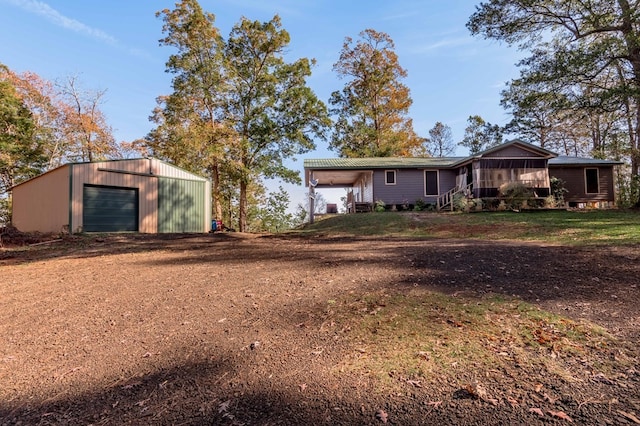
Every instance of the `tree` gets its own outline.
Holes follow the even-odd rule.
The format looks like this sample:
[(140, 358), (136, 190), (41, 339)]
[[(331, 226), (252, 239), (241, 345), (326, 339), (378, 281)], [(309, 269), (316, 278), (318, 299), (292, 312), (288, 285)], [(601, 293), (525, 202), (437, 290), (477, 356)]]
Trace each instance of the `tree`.
[(67, 162), (89, 161), (120, 157), (120, 148), (112, 135), (112, 130), (100, 108), (104, 98), (105, 91), (93, 91), (81, 90), (77, 77), (68, 77), (64, 83), (56, 84), (43, 79), (33, 72), (15, 73), (6, 68), (0, 70), (0, 76), (13, 84), (19, 97), (31, 114), (34, 125), (34, 138), (41, 147), (43, 154), (47, 158), (46, 171)]
[(45, 163), (41, 147), (34, 135), (35, 126), (30, 112), (20, 99), (15, 88), (11, 82), (5, 79), (0, 79), (0, 197), (2, 207), (0, 213), (5, 219), (9, 216), (7, 212), (9, 204), (7, 195), (11, 187), (16, 184), (40, 173)]
[(92, 91), (84, 90), (79, 87), (78, 80), (75, 76), (69, 76), (60, 87), (63, 101), (60, 106), (63, 116), (62, 121), (64, 126), (63, 130), (65, 139), (67, 143), (66, 156), (70, 161), (94, 161), (119, 157), (119, 149), (113, 136), (111, 127), (107, 123), (106, 118), (100, 109), (106, 90)]
[(225, 154), (233, 138), (232, 131), (223, 125), (220, 116), (226, 88), (224, 65), (224, 42), (215, 24), (214, 14), (204, 12), (196, 0), (184, 0), (176, 4), (175, 10), (165, 9), (155, 14), (162, 17), (164, 38), (159, 41), (161, 45), (174, 47), (178, 52), (171, 55), (166, 64), (166, 71), (174, 75), (172, 82), (173, 94), (159, 97), (151, 119), (158, 126), (150, 132), (142, 143), (155, 154), (193, 172), (204, 174), (211, 179), (215, 217), (224, 218), (222, 182), (229, 180), (228, 171), (225, 167)]
[[(165, 37), (160, 44), (178, 48), (178, 53), (168, 58), (167, 71), (175, 74), (172, 84), (174, 91), (171, 95), (160, 97), (152, 119), (158, 125), (145, 139), (143, 145), (193, 171), (206, 171), (212, 181), (216, 217), (237, 218), (239, 231), (246, 231), (250, 192), (262, 178), (279, 178), (289, 182), (300, 182), (298, 173), (284, 166), (284, 160), (315, 148), (312, 136), (323, 137), (329, 122), (326, 108), (306, 85), (306, 79), (311, 73), (312, 62), (304, 58), (291, 63), (284, 62), (283, 57), (290, 35), (283, 29), (278, 16), (265, 23), (243, 19), (234, 26), (228, 39), (224, 41), (215, 25), (215, 15), (203, 11), (196, 0), (183, 0), (172, 10), (164, 10), (156, 15), (163, 16)], [(231, 210), (237, 203), (238, 215)]]
[(277, 15), (268, 22), (251, 21), (244, 18), (233, 27), (225, 49), (226, 76), (229, 87), (225, 95), (224, 109), (225, 125), (232, 129), (238, 140), (228, 152), (229, 160), (233, 162), (239, 179), (239, 231), (245, 231), (247, 221), (247, 189), (250, 182), (258, 177), (279, 178), (286, 182), (299, 183), (300, 178), (297, 172), (284, 166), (284, 159), (310, 151), (315, 147), (312, 136), (324, 138), (324, 132), (329, 123), (326, 107), (306, 84), (306, 78), (311, 75), (312, 61), (305, 58), (299, 59), (292, 63), (285, 62), (283, 56), (290, 39), (288, 32), (281, 28), (281, 20)]
[(291, 228), (293, 221), (293, 215), (287, 212), (288, 205), (290, 200), (288, 193), (280, 186), (277, 191), (269, 193), (263, 206), (259, 208), (256, 215), (256, 219), (259, 224), (259, 231), (276, 232), (281, 232)]
[(307, 222), (308, 218), (308, 214), (307, 207), (302, 203), (298, 203), (292, 218), (292, 227), (296, 227), (302, 225)]
[(450, 127), (440, 122), (437, 122), (432, 129), (429, 130), (429, 139), (425, 142), (429, 155), (436, 157), (443, 157), (451, 155), (455, 152), (455, 145), (453, 141), (451, 129)]
[[(314, 191), (313, 196), (313, 214), (322, 214), (326, 213), (327, 206), (327, 202), (321, 192)], [(310, 193), (305, 193), (305, 198), (307, 201), (307, 210), (309, 210)]]
[(47, 159), (46, 170), (50, 170), (67, 162), (66, 156), (68, 144), (63, 130), (65, 126), (63, 118), (60, 96), (54, 84), (42, 78), (36, 74), (28, 71), (20, 74), (16, 74), (7, 68), (1, 69), (2, 77), (13, 84), (19, 97), (25, 106), (30, 112), (34, 127), (34, 132), (33, 136), (38, 142), (42, 148), (43, 154)]
[(479, 5), (467, 24), (471, 33), (517, 45), (522, 49), (530, 49), (533, 53), (531, 57), (521, 62), (520, 66), (531, 70), (533, 76), (557, 91), (575, 94), (574, 108), (589, 112), (610, 111), (615, 104), (622, 115), (621, 119), (628, 142), (627, 146), (633, 175), (638, 176), (640, 171), (640, 16), (637, 12), (639, 5), (638, 1), (620, 0), (593, 0), (588, 2), (569, 0), (542, 0), (538, 1), (512, 0), (491, 0)]
[(467, 119), (468, 124), (465, 130), (465, 134), (463, 140), (458, 144), (468, 148), (471, 155), (476, 154), (490, 147), (502, 143), (502, 130), (500, 126), (491, 124), (478, 115), (472, 115)]
[(352, 38), (346, 37), (338, 62), (332, 67), (340, 78), (349, 78), (343, 90), (333, 92), (329, 101), (332, 106), (331, 113), (337, 117), (330, 144), (330, 148), (339, 152), (341, 157), (368, 157), (409, 156), (420, 150), (425, 139), (417, 136), (413, 129), (412, 121), (407, 115), (412, 102), (408, 88), (400, 82), (408, 73), (399, 64), (393, 41), (387, 34), (367, 29), (359, 34), (360, 39), (354, 46)]

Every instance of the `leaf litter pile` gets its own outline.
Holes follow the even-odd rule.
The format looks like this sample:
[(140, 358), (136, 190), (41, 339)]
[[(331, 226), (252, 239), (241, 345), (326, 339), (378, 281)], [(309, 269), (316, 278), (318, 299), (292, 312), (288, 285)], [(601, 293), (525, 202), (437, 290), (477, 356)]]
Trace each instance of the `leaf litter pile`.
[(5, 248), (0, 253), (0, 337), (0, 424), (210, 424), (233, 425), (316, 424), (640, 424), (639, 328), (640, 324), (640, 265), (637, 247), (572, 248), (531, 243), (400, 239), (254, 236), (238, 234), (174, 236), (108, 236), (67, 239), (26, 249)]

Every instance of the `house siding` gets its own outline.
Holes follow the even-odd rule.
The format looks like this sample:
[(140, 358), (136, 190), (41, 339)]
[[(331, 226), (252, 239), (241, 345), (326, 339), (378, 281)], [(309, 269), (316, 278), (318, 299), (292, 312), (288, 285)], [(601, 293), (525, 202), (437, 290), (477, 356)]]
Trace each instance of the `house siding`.
[(455, 170), (440, 170), (439, 175), (439, 180), (440, 194), (444, 194), (452, 189), (456, 187), (456, 177), (459, 171)]
[[(581, 203), (602, 201), (607, 202), (615, 202), (614, 181), (613, 167), (593, 166), (587, 166), (585, 167), (549, 167), (549, 176), (561, 179), (565, 182), (565, 188), (569, 191), (564, 195), (565, 202), (576, 202)], [(599, 194), (586, 193), (585, 169), (598, 168), (599, 188)]]
[(358, 191), (361, 195), (360, 201), (363, 202), (374, 203), (374, 186), (372, 177), (373, 173), (371, 172), (365, 172), (360, 175), (358, 182)]
[(33, 179), (22, 184), (12, 190), (12, 221), (14, 226), (22, 232), (37, 232), (53, 233), (62, 232), (68, 230), (69, 214), (69, 166), (64, 166), (46, 173), (46, 179)]
[[(376, 170), (373, 175), (374, 185), (374, 200), (381, 200), (390, 205), (415, 204), (416, 200), (420, 199), (430, 203), (436, 203), (437, 196), (425, 196), (425, 170), (419, 169), (396, 169), (396, 185), (385, 185), (385, 170)], [(439, 194), (442, 194), (455, 187), (455, 183), (456, 171), (452, 170), (427, 169), (434, 171), (438, 171), (438, 176)]]
[(422, 171), (413, 169), (396, 169), (396, 185), (385, 185), (385, 170), (376, 170), (373, 177), (374, 185), (374, 199), (383, 201), (388, 205), (409, 203), (413, 204), (417, 198), (423, 198), (424, 192), (424, 180)]
[(512, 158), (521, 158), (530, 157), (534, 158), (536, 157), (540, 158), (540, 153), (538, 153), (521, 148), (517, 146), (508, 146), (504, 148), (487, 154), (482, 157), (487, 158), (499, 158), (503, 157)]

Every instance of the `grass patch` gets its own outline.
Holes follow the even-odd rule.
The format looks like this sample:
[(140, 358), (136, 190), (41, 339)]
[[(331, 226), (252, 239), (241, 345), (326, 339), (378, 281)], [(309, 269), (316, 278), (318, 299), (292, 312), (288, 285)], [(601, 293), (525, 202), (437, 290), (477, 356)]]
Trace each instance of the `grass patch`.
[(316, 234), (349, 235), (365, 236), (396, 235), (405, 235), (410, 226), (410, 216), (401, 214), (390, 213), (373, 213), (338, 215), (325, 218), (317, 221), (312, 225), (305, 226), (302, 230), (295, 232)]
[(573, 245), (606, 244), (613, 245), (636, 244), (640, 243), (640, 212), (623, 210), (587, 210), (585, 211), (536, 211), (516, 213), (512, 212), (487, 212), (468, 214), (459, 213), (395, 212), (356, 214), (334, 216), (307, 226), (299, 232), (310, 234), (316, 233), (361, 236), (397, 236), (427, 238), (438, 238), (501, 239), (535, 241)]
[(382, 291), (340, 301), (330, 306), (347, 330), (347, 337), (352, 350), (338, 367), (339, 371), (366, 375), (378, 386), (378, 390), (395, 392), (405, 388), (407, 384), (450, 383), (454, 386), (469, 378), (467, 373), (498, 370), (517, 375), (529, 370), (562, 377), (570, 377), (576, 373), (567, 367), (593, 357), (601, 360), (596, 362), (603, 373), (611, 371), (613, 361), (608, 361), (607, 352), (616, 342), (602, 328), (586, 323), (579, 323), (539, 309), (518, 299), (509, 299), (499, 296), (471, 299), (450, 296), (418, 289), (405, 294)]

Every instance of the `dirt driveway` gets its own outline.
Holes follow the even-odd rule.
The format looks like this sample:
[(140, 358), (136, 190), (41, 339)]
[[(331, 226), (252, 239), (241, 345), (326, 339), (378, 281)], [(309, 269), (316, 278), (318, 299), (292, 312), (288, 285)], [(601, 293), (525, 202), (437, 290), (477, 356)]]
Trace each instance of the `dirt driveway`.
[[(640, 366), (630, 361), (606, 376), (594, 373), (592, 361), (578, 355), (571, 361), (572, 377), (555, 376), (534, 366), (514, 366), (512, 371), (461, 371), (458, 376), (429, 380), (396, 394), (380, 390), (370, 376), (339, 369), (346, 357), (357, 349), (349, 336), (349, 325), (340, 321), (330, 306), (345, 297), (380, 291), (404, 293), (423, 289), (473, 299), (488, 294), (515, 296), (572, 319), (586, 319), (600, 325), (619, 340), (621, 347), (602, 350), (603, 360), (618, 357), (638, 361), (636, 349), (640, 339), (640, 247), (574, 248), (498, 241), (434, 240), (253, 236), (233, 233), (166, 237), (121, 236), (65, 241), (22, 251), (0, 251), (0, 424), (215, 424), (230, 425), (343, 424), (640, 424)], [(464, 397), (459, 390), (471, 376), (484, 378), (495, 398)]]

